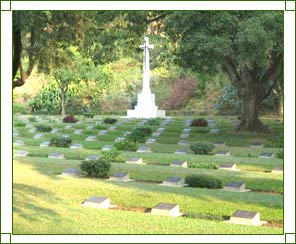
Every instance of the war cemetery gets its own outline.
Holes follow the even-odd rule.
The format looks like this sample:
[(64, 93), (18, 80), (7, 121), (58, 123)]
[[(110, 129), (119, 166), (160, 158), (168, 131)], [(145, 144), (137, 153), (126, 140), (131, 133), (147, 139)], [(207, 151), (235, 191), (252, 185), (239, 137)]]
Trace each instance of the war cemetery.
[(283, 140), (283, 13), (278, 11), (54, 11), (14, 11), (13, 120), (13, 234), (263, 234), (283, 234)]

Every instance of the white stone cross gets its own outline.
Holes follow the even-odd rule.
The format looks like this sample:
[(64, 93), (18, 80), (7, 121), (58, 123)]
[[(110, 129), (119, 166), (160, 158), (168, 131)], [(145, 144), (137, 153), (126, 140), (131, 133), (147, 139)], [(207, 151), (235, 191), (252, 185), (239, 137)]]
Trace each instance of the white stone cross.
[(151, 94), (150, 85), (150, 72), (149, 49), (153, 49), (154, 47), (154, 45), (153, 44), (149, 44), (149, 38), (147, 37), (146, 36), (144, 40), (145, 40), (143, 45), (140, 45), (140, 48), (144, 50), (143, 75), (143, 84), (142, 93), (145, 94)]

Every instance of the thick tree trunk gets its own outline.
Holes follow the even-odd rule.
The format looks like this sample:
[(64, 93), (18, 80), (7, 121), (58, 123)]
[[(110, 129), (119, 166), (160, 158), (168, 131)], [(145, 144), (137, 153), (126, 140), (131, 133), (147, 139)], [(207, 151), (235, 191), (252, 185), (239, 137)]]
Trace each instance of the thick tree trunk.
[(237, 130), (241, 132), (266, 132), (269, 130), (262, 123), (259, 118), (259, 105), (260, 105), (256, 97), (256, 93), (255, 95), (241, 97), (242, 103), (242, 110), (240, 123), (238, 126)]
[(61, 94), (61, 114), (64, 118), (65, 116), (65, 93), (62, 89)]

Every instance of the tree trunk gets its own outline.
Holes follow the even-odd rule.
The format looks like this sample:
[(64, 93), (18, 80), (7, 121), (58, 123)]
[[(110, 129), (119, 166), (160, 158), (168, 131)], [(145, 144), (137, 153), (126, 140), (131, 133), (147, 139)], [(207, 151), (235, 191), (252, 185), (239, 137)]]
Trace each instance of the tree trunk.
[(256, 93), (255, 95), (241, 97), (242, 105), (242, 111), (241, 115), (240, 122), (237, 128), (237, 131), (242, 132), (269, 132), (268, 128), (260, 121), (259, 116), (259, 111), (260, 103), (256, 97)]
[(65, 94), (64, 90), (61, 90), (61, 114), (64, 118), (65, 116)]

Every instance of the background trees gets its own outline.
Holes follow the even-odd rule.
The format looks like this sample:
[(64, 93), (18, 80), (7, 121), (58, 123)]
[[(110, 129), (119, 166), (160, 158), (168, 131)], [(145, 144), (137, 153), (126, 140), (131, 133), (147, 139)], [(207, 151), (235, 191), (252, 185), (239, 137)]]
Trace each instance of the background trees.
[[(271, 106), (278, 105), (277, 111), (281, 111), (282, 87), (283, 14), (279, 11), (78, 11), (14, 11), (13, 39), (14, 43), (13, 74), (13, 87), (22, 86), (33, 71), (39, 74), (45, 74), (48, 80), (54, 79), (61, 81), (63, 76), (71, 87), (76, 86), (75, 90), (76, 108), (84, 107), (81, 101), (87, 98), (96, 110), (127, 109), (141, 87), (142, 52), (139, 47), (144, 35), (148, 35), (157, 48), (151, 52), (152, 88), (156, 94), (158, 104), (168, 106), (170, 98), (175, 97), (174, 83), (178, 80), (192, 80), (195, 87), (190, 96), (183, 101), (180, 109), (189, 109), (188, 105), (199, 99), (197, 110), (211, 104), (208, 109), (212, 110), (220, 94), (229, 90), (223, 88), (227, 83), (222, 71), (227, 75), (235, 90), (231, 93), (238, 97), (241, 102), (239, 131), (265, 131), (264, 127), (259, 119), (259, 113), (264, 105), (264, 100), (272, 94), (278, 100)], [(221, 112), (225, 107), (219, 106)], [(73, 75), (77, 71), (79, 76)]]
[(184, 67), (200, 72), (210, 73), (214, 74), (221, 70), (227, 73), (232, 84), (237, 88), (238, 94), (242, 102), (240, 123), (238, 127), (238, 131), (264, 131), (265, 128), (259, 119), (259, 111), (263, 100), (269, 96), (271, 92), (282, 79), (283, 67), (283, 13), (278, 11), (183, 11), (181, 12), (175, 12), (167, 17), (165, 24), (167, 34), (177, 43), (176, 54), (178, 57), (178, 63)]

